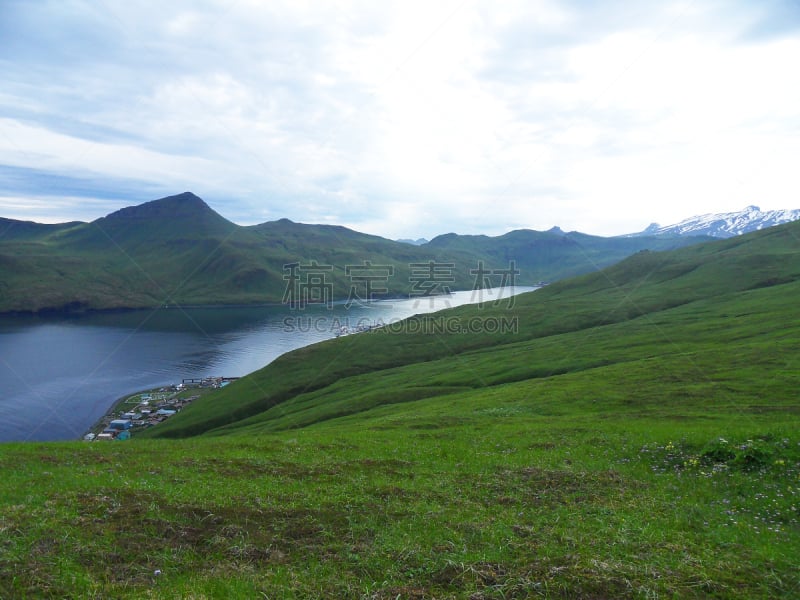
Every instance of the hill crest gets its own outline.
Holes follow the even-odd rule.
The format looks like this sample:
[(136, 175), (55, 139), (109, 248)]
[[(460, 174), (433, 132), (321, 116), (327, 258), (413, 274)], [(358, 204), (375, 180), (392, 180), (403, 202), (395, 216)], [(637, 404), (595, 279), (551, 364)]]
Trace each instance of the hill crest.
[(196, 195), (189, 191), (176, 195), (170, 196), (123, 208), (98, 219), (92, 222), (104, 221), (108, 222), (119, 221), (144, 220), (154, 218), (166, 218), (170, 217), (183, 218), (190, 217), (196, 219), (200, 217), (216, 219), (234, 225), (211, 208), (206, 202)]

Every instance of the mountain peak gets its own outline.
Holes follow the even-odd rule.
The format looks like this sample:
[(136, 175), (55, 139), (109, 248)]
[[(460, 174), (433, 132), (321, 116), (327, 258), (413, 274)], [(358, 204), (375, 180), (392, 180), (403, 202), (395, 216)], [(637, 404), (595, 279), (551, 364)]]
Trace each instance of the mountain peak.
[(412, 245), (418, 246), (426, 244), (430, 241), (425, 238), (412, 239), (408, 238), (403, 238), (395, 240), (395, 241)]
[(164, 217), (178, 217), (201, 213), (211, 213), (216, 214), (201, 198), (190, 192), (185, 192), (180, 194), (166, 197), (136, 205), (123, 208), (108, 215), (105, 219), (113, 220), (122, 219), (140, 219)]
[(220, 215), (199, 197), (189, 191), (180, 194), (166, 197), (136, 205), (123, 208), (95, 221), (96, 224), (111, 228), (147, 227), (174, 232), (178, 229), (199, 234), (224, 234), (237, 226)]
[(658, 231), (661, 227), (657, 222), (653, 222), (641, 233), (646, 234), (650, 234), (657, 233)]

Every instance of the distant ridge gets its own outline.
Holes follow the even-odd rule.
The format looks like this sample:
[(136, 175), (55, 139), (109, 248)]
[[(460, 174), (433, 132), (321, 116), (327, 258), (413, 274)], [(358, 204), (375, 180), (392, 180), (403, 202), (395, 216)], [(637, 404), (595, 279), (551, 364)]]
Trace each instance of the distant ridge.
[(436, 237), (423, 247), (446, 253), (458, 253), (470, 257), (473, 264), (481, 262), (503, 265), (507, 268), (513, 263), (520, 272), (519, 283), (549, 282), (597, 270), (611, 265), (642, 250), (662, 251), (699, 243), (707, 239), (702, 237), (642, 236), (631, 238), (594, 236), (578, 232), (566, 233), (557, 226), (547, 231), (539, 231), (524, 229), (515, 230), (499, 236), (444, 234)]
[(641, 232), (629, 235), (625, 237), (652, 236), (697, 236), (701, 235), (719, 238), (727, 238), (755, 231), (800, 219), (800, 209), (786, 210), (761, 211), (759, 207), (751, 205), (740, 211), (724, 213), (712, 213), (691, 217), (673, 225), (664, 226), (654, 223)]
[(77, 226), (82, 224), (78, 221), (55, 224), (44, 224), (28, 221), (21, 221), (0, 217), (0, 242), (17, 241), (34, 239)]
[[(403, 297), (423, 289), (472, 289), (476, 286), (499, 285), (505, 273), (518, 275), (514, 283), (526, 285), (549, 282), (605, 267), (644, 249), (661, 250), (697, 243), (700, 239), (651, 236), (632, 238), (605, 238), (555, 229), (545, 232), (518, 230), (499, 236), (445, 234), (421, 245), (411, 245), (351, 230), (341, 226), (297, 223), (285, 219), (244, 227), (225, 219), (195, 194), (186, 192), (120, 209), (90, 223), (47, 225), (8, 220), (0, 221), (0, 312), (83, 311), (87, 310), (173, 306), (280, 303), (305, 288), (299, 287), (309, 270), (319, 266), (326, 279), (325, 293), (338, 301), (359, 293), (351, 268), (383, 269), (369, 276), (382, 278), (380, 288), (384, 297)], [(296, 264), (296, 276), (286, 272)]]

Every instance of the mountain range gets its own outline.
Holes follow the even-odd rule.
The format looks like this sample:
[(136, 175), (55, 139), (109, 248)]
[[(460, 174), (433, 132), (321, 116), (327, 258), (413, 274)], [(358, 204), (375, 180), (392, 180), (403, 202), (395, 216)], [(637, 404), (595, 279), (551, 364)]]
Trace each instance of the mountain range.
[(724, 213), (706, 214), (692, 217), (672, 225), (664, 226), (654, 223), (649, 226), (643, 231), (631, 236), (707, 236), (717, 238), (726, 238), (731, 237), (800, 219), (800, 209), (785, 210), (761, 211), (759, 207), (751, 205), (740, 211)]
[[(650, 236), (606, 238), (573, 232), (518, 230), (499, 236), (445, 234), (417, 247), (337, 226), (300, 224), (284, 219), (252, 226), (240, 226), (219, 215), (197, 196), (187, 192), (119, 210), (90, 223), (78, 222), (48, 225), (0, 218), (0, 312), (76, 311), (170, 306), (280, 303), (300, 299), (301, 294), (312, 292), (312, 300), (336, 300), (393, 297), (499, 285), (505, 272), (518, 271), (514, 283), (528, 285), (598, 270), (642, 250), (664, 250), (698, 242), (697, 238)], [(324, 282), (312, 287), (311, 281)]]

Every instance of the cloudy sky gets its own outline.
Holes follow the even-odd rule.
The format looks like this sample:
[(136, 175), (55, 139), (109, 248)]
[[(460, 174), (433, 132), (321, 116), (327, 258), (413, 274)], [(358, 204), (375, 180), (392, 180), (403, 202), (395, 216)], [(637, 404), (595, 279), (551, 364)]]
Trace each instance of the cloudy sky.
[(404, 0), (396, 2), (208, 0), (162, 1), (0, 0), (0, 216), (48, 222), (95, 219), (119, 208), (190, 189), (235, 223), (252, 224), (285, 217), (302, 222), (339, 224), (388, 237), (429, 237), (446, 232), (499, 234), (518, 228), (577, 230), (604, 235), (639, 231), (653, 221), (669, 224), (695, 214), (737, 210), (754, 203), (765, 209), (800, 208), (800, 4), (797, 0), (593, 1)]

